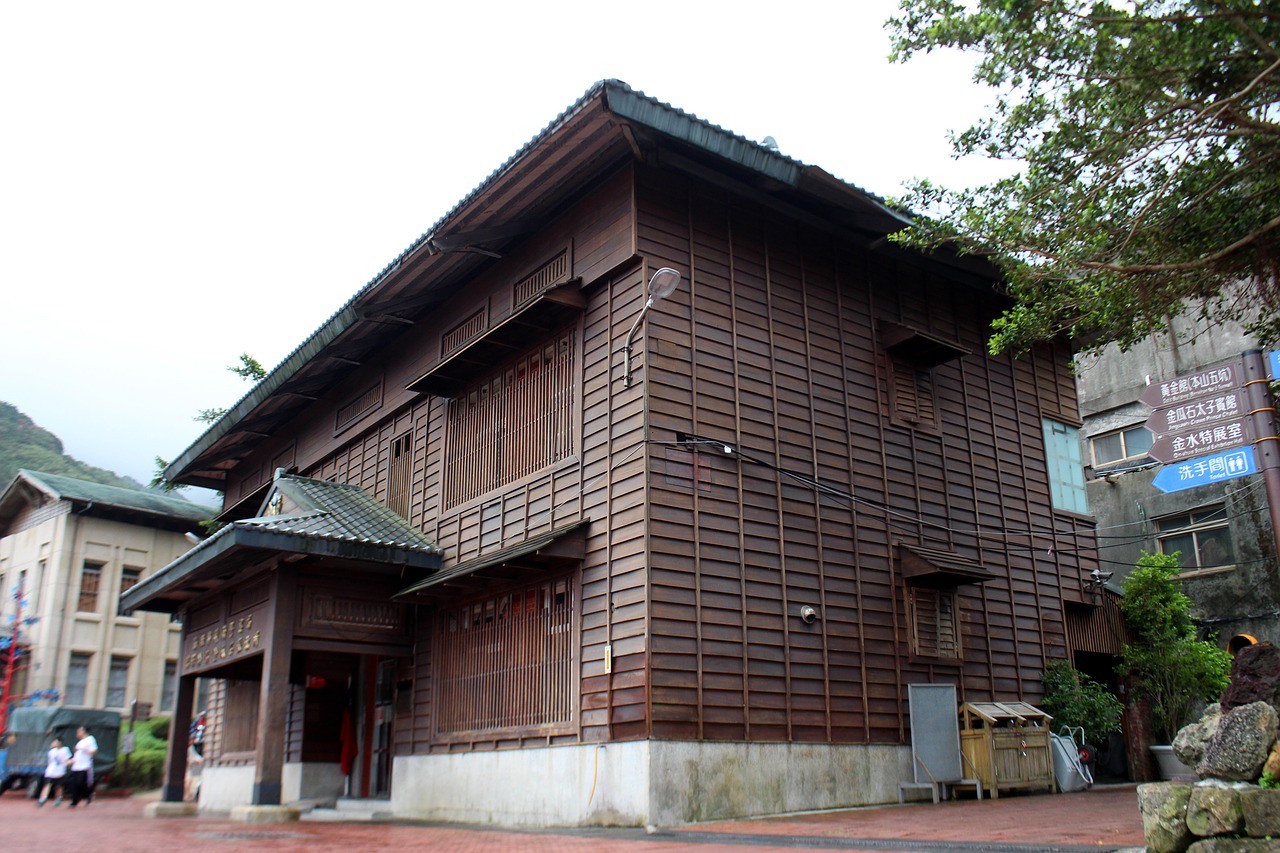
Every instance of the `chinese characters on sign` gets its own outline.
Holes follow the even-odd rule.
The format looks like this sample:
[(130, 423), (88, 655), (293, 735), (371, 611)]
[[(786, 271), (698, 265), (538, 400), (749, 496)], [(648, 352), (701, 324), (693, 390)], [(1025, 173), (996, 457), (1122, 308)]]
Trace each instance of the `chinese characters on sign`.
[(1239, 449), (1196, 458), (1174, 465), (1161, 467), (1152, 483), (1163, 492), (1174, 492), (1237, 477), (1257, 473), (1252, 447)]
[(1147, 429), (1157, 436), (1173, 432), (1194, 429), (1244, 415), (1245, 409), (1241, 390), (1233, 390), (1217, 394), (1156, 410), (1147, 418), (1146, 425)]
[(254, 627), (253, 613), (232, 619), (218, 626), (194, 633), (186, 638), (184, 645), (185, 654), (182, 667), (185, 672), (206, 668), (261, 649), (261, 632)]
[(1155, 408), (1162, 408), (1179, 404), (1236, 388), (1240, 385), (1242, 366), (1241, 362), (1237, 361), (1191, 374), (1180, 376), (1164, 382), (1151, 384), (1144, 388), (1139, 397), (1141, 401)]
[(1243, 419), (1235, 420), (1187, 432), (1161, 435), (1153, 444), (1148, 453), (1157, 462), (1176, 462), (1241, 446), (1252, 441), (1251, 432)]

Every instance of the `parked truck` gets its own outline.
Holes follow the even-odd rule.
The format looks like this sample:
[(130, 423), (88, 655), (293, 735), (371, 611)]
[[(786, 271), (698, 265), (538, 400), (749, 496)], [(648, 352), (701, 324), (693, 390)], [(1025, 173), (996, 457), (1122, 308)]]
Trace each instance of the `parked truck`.
[(122, 715), (113, 711), (56, 707), (29, 707), (14, 709), (9, 713), (7, 730), (0, 741), (0, 786), (0, 792), (21, 789), (33, 793), (45, 769), (51, 740), (56, 736), (69, 748), (75, 749), (77, 729), (82, 726), (89, 730), (99, 745), (94, 761), (94, 778), (100, 782), (108, 778), (116, 763)]

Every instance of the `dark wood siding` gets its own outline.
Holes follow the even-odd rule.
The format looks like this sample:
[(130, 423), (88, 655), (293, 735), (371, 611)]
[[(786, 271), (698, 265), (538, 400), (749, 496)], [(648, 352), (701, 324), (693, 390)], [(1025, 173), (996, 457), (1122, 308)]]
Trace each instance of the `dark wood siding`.
[[(1083, 568), (1077, 550), (1092, 541), (1089, 521), (1052, 511), (1044, 473), (1041, 416), (1076, 422), (1074, 393), (1065, 353), (1046, 347), (1017, 360), (984, 355), (988, 324), (997, 311), (996, 297), (902, 255), (870, 254), (731, 197), (669, 175), (643, 171), (638, 190), (639, 248), (653, 266), (668, 264), (688, 273), (687, 284), (649, 316), (642, 363), (650, 398), (651, 441), (674, 442), (678, 434), (701, 436), (741, 448), (741, 455), (704, 448), (712, 489), (673, 485), (663, 453), (651, 452), (651, 682), (654, 737), (900, 743), (904, 738), (905, 684), (917, 681), (957, 682), (963, 698), (1036, 698), (1044, 659), (1065, 654), (1064, 587), (1077, 588)], [(993, 571), (996, 580), (958, 587), (962, 661), (911, 656), (903, 582), (892, 559), (896, 540), (946, 548)], [(888, 320), (971, 353), (932, 369), (938, 426), (910, 428), (890, 421), (890, 363), (877, 341), (878, 324)], [(813, 626), (801, 622), (798, 609), (807, 603), (822, 614)]]

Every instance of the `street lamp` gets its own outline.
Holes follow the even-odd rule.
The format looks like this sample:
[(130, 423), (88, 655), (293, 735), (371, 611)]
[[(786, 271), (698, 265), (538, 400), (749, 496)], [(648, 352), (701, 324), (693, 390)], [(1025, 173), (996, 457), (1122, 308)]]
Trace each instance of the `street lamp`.
[(668, 296), (675, 291), (681, 280), (680, 272), (668, 267), (663, 267), (654, 272), (649, 281), (648, 286), (649, 297), (628, 333), (624, 347), (624, 387), (631, 387), (631, 350), (637, 330), (650, 307), (657, 301)]

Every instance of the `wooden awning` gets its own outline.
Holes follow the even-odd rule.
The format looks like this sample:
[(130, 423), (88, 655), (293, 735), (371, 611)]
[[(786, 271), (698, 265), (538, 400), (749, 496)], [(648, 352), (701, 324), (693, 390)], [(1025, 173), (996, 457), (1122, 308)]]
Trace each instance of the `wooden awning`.
[(518, 543), (473, 558), (444, 569), (396, 593), (393, 598), (397, 600), (433, 600), (445, 595), (456, 595), (459, 589), (476, 588), (495, 581), (509, 581), (527, 574), (562, 569), (582, 561), (585, 555), (586, 534), (589, 520), (582, 520), (530, 538)]
[(450, 398), (467, 384), (497, 367), (536, 340), (550, 332), (584, 310), (586, 300), (576, 286), (581, 283), (574, 279), (549, 288), (529, 303), (439, 362), (406, 386), (408, 390)]
[(904, 579), (918, 586), (951, 586), (970, 583), (980, 583), (995, 579), (996, 575), (978, 563), (951, 551), (926, 547), (914, 544), (898, 543), (896, 548), (899, 569)]

